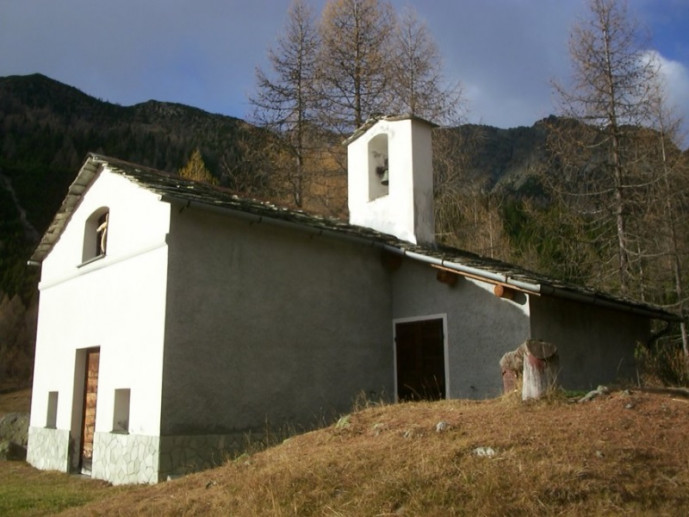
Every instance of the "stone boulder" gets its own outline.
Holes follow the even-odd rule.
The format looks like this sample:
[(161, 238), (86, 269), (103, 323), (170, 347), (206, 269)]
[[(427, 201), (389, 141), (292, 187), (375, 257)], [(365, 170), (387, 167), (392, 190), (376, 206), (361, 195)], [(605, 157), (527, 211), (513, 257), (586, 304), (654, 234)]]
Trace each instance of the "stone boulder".
[(9, 413), (0, 419), (0, 459), (5, 460), (18, 460), (23, 461), (26, 457), (26, 450), (28, 438), (29, 414), (19, 413)]

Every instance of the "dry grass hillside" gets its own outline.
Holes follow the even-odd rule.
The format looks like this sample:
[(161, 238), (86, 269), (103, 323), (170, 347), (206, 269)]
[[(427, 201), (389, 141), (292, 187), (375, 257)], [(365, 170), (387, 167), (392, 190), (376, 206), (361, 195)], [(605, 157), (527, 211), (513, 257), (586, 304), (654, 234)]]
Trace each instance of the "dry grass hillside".
[(486, 401), (450, 401), (373, 406), (351, 413), (329, 428), (293, 437), (270, 449), (229, 461), (222, 467), (158, 485), (127, 489), (67, 511), (64, 515), (222, 515), (245, 516), (266, 515), (287, 516), (488, 515), (687, 515), (689, 508), (689, 399), (676, 395), (631, 391), (617, 391), (581, 404), (561, 399), (525, 404), (512, 397)]
[(15, 385), (7, 387), (0, 383), (0, 418), (6, 414), (14, 412), (27, 413), (30, 411), (31, 395), (31, 388), (17, 389)]

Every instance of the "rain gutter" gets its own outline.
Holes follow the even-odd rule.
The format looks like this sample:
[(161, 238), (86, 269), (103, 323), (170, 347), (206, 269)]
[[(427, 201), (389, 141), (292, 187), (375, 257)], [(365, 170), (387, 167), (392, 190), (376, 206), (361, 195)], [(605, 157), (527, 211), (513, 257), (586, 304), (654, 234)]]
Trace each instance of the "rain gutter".
[(489, 282), (495, 282), (516, 288), (531, 294), (540, 295), (548, 295), (605, 308), (629, 312), (649, 318), (676, 321), (682, 321), (679, 316), (663, 310), (657, 310), (619, 301), (604, 298), (595, 293), (584, 293), (556, 287), (551, 285), (527, 282), (515, 279), (508, 275), (487, 271), (462, 264), (422, 254), (401, 248), (388, 245), (383, 245), (385, 249), (390, 252), (399, 254), (420, 261), (476, 277), (484, 278)]
[(314, 227), (297, 221), (287, 221), (276, 216), (255, 214), (238, 209), (183, 199), (174, 195), (162, 194), (160, 198), (164, 201), (182, 205), (182, 209), (192, 207), (224, 214), (230, 213), (240, 219), (248, 221), (252, 224), (264, 223), (299, 231), (312, 237), (325, 236), (380, 248), (391, 253), (408, 257), (421, 262), (453, 270), (460, 274), (464, 274), (484, 279), (490, 283), (499, 283), (535, 295), (548, 295), (605, 308), (628, 312), (650, 318), (668, 321), (681, 321), (680, 317), (669, 312), (604, 298), (596, 293), (584, 293), (561, 288), (546, 284), (527, 282), (513, 278), (508, 275), (492, 272), (420, 253), (386, 243), (375, 238), (349, 234), (340, 230)]

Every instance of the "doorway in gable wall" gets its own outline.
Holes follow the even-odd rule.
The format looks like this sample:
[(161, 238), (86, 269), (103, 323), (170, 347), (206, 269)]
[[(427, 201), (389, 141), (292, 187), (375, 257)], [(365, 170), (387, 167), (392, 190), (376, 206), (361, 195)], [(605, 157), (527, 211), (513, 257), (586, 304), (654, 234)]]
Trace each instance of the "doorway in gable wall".
[(83, 392), (80, 419), (79, 469), (82, 474), (91, 475), (93, 455), (93, 446), (95, 430), (99, 371), (100, 348), (92, 348), (77, 352), (84, 355), (83, 360), (78, 360), (76, 364), (83, 364), (82, 376), (83, 382), (82, 386)]
[(399, 320), (394, 323), (395, 341), (396, 387), (398, 401), (423, 400), (437, 400), (445, 398), (447, 389), (446, 376), (446, 357), (445, 320), (443, 316), (403, 320)]

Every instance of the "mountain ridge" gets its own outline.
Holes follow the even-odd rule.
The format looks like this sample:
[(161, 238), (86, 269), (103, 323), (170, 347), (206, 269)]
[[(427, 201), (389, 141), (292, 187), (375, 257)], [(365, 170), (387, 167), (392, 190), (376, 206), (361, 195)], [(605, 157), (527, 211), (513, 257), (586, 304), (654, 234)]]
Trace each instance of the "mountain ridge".
[[(241, 119), (225, 115), (213, 114), (184, 104), (151, 100), (129, 106), (122, 106), (95, 98), (75, 88), (40, 74), (0, 77), (0, 169), (12, 182), (22, 206), (26, 207), (28, 219), (39, 232), (43, 232), (87, 153), (95, 152), (171, 172), (178, 170), (186, 161), (194, 148), (199, 147), (208, 168), (215, 177), (222, 177), (220, 162), (228, 157), (236, 164), (246, 164), (246, 152), (236, 147), (236, 142), (255, 138), (265, 131)], [(529, 153), (537, 143), (529, 136), (533, 129), (524, 127), (504, 129), (471, 124), (449, 129), (463, 133), (465, 137), (483, 141), (482, 147), (471, 165), (475, 175), (488, 175), (492, 186), (498, 185), (503, 177), (519, 169), (519, 153)], [(38, 176), (37, 181), (27, 181), (25, 175)], [(38, 202), (25, 201), (34, 196)], [(44, 181), (50, 175), (52, 180)]]
[[(35, 304), (39, 269), (26, 267), (27, 261), (52, 219), (88, 153), (92, 152), (172, 173), (181, 169), (198, 148), (205, 166), (220, 185), (241, 194), (293, 208), (293, 158), (278, 135), (244, 120), (177, 103), (150, 100), (127, 107), (104, 101), (41, 74), (0, 77), (0, 287), (0, 298), (20, 296), (26, 307)], [(557, 161), (547, 143), (560, 127), (590, 132), (596, 130), (571, 119), (549, 116), (528, 127), (504, 128), (474, 124), (434, 129), (434, 172), (436, 176), (436, 229), (438, 242), (516, 264), (581, 285), (600, 279), (592, 274), (599, 262), (571, 261), (569, 243), (575, 241), (577, 226), (567, 227), (556, 221), (541, 179), (559, 172)], [(309, 190), (304, 192), (306, 211), (341, 216), (346, 212), (346, 182), (344, 148), (336, 138), (316, 141), (319, 146), (309, 158)], [(597, 250), (583, 249), (585, 258), (597, 261)]]

